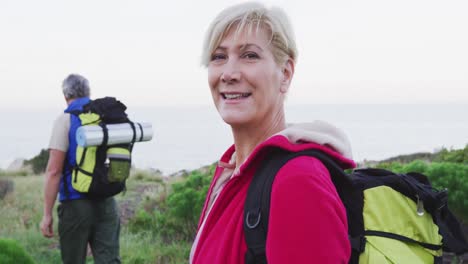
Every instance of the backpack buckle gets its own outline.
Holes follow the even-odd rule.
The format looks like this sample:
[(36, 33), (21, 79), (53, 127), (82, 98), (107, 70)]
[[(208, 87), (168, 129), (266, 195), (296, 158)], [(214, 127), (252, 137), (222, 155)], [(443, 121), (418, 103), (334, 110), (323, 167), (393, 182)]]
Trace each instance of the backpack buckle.
[[(246, 226), (251, 229), (252, 229), (256, 228), (259, 224), (261, 219), (261, 213), (259, 208), (255, 211), (248, 211), (245, 220)], [(254, 218), (255, 222), (252, 224), (250, 220), (251, 220), (252, 217), (257, 217), (256, 218), (256, 219)]]
[(442, 190), (437, 192), (436, 196), (437, 202), (437, 210), (440, 210), (446, 206), (448, 201), (448, 190), (449, 189), (445, 188)]

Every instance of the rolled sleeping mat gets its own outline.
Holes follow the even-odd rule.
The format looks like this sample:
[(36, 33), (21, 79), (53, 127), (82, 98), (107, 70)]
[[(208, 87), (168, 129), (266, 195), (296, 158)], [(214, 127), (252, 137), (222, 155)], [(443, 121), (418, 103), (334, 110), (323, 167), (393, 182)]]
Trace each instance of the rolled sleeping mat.
[[(107, 145), (113, 145), (132, 142), (135, 132), (135, 142), (150, 141), (153, 136), (153, 132), (151, 123), (136, 123), (135, 121), (133, 130), (130, 123), (110, 124), (106, 126), (108, 133), (108, 138)], [(76, 138), (77, 144), (83, 147), (93, 146), (97, 146), (103, 144), (104, 133), (102, 127), (97, 125), (86, 125), (78, 128), (76, 132)]]

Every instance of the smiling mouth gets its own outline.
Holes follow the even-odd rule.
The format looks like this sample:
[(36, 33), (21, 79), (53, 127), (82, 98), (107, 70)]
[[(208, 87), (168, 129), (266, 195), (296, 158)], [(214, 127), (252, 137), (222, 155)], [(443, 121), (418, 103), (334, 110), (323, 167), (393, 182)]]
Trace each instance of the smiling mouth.
[(222, 97), (227, 100), (233, 100), (245, 98), (249, 97), (252, 94), (250, 93), (221, 93)]

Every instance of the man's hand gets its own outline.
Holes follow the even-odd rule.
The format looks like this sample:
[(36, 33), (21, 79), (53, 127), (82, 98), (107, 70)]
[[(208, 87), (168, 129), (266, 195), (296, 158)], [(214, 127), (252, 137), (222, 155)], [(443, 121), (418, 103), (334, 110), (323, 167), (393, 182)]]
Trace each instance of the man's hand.
[(44, 236), (49, 238), (53, 236), (53, 219), (52, 212), (55, 202), (59, 188), (60, 179), (62, 171), (66, 153), (60, 150), (50, 149), (49, 152), (49, 156), (48, 165), (46, 171), (46, 179), (44, 189), (44, 211), (42, 220), (40, 224), (41, 231)]
[(53, 219), (52, 215), (44, 215), (40, 224), (41, 231), (44, 237), (49, 238), (53, 237), (54, 233), (53, 232)]

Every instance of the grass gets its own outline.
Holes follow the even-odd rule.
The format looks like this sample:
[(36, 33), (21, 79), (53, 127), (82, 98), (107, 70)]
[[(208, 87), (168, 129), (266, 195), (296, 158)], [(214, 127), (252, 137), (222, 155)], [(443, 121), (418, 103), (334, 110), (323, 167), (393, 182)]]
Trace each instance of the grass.
[(10, 177), (25, 176), (32, 175), (32, 173), (28, 170), (25, 169), (16, 171), (5, 171), (0, 169), (0, 177)]
[(0, 259), (3, 264), (14, 264), (18, 263), (27, 264), (34, 264), (34, 262), (30, 255), (26, 253), (24, 249), (17, 241), (9, 239), (0, 239)]
[[(14, 190), (0, 201), (0, 238), (5, 238), (17, 241), (38, 264), (48, 264), (61, 263), (58, 237), (56, 208), (54, 208), (54, 237), (50, 239), (44, 238), (40, 231), (39, 225), (42, 218), (43, 204), (43, 194), (44, 176), (18, 176), (12, 177), (3, 176), (3, 180), (7, 178), (14, 182)], [(127, 225), (128, 221), (122, 221), (120, 241), (122, 263), (138, 264), (153, 263), (188, 263), (187, 256), (190, 249), (190, 244), (164, 244), (158, 238), (154, 236), (154, 232), (147, 232), (131, 233)], [(158, 173), (137, 171), (130, 178), (127, 185), (127, 191), (123, 194), (116, 197), (122, 211), (128, 211), (125, 217), (130, 218), (137, 208), (161, 193), (166, 192), (166, 182)], [(92, 263), (91, 257), (87, 262)]]
[[(13, 192), (8, 194), (3, 200), (0, 200), (0, 215), (3, 215), (0, 219), (0, 237), (5, 238), (9, 238), (18, 241), (33, 258), (38, 263), (61, 263), (60, 254), (58, 247), (58, 236), (48, 240), (42, 236), (40, 230), (39, 225), (42, 218), (43, 191), (44, 177), (40, 176), (24, 176), (22, 177), (11, 177), (14, 183), (14, 188)], [(55, 233), (57, 229), (56, 225), (57, 221), (56, 211), (54, 209), (54, 217)]]
[(42, 216), (42, 207), (43, 197), (42, 192), (43, 182), (43, 177), (31, 176), (25, 176), (23, 177), (12, 177), (14, 184), (14, 188), (13, 192), (8, 194), (1, 202), (0, 200), (2, 218), (0, 218), (0, 235), (3, 236), (13, 233), (23, 232), (30, 230), (35, 230), (39, 231), (39, 222)]
[(134, 234), (125, 229), (122, 234), (121, 245), (121, 251), (122, 263), (136, 264), (155, 263), (168, 263), (172, 264), (187, 263), (188, 261), (186, 257), (189, 253), (191, 245), (187, 243), (181, 244), (164, 244), (156, 238), (151, 235), (151, 232)]

